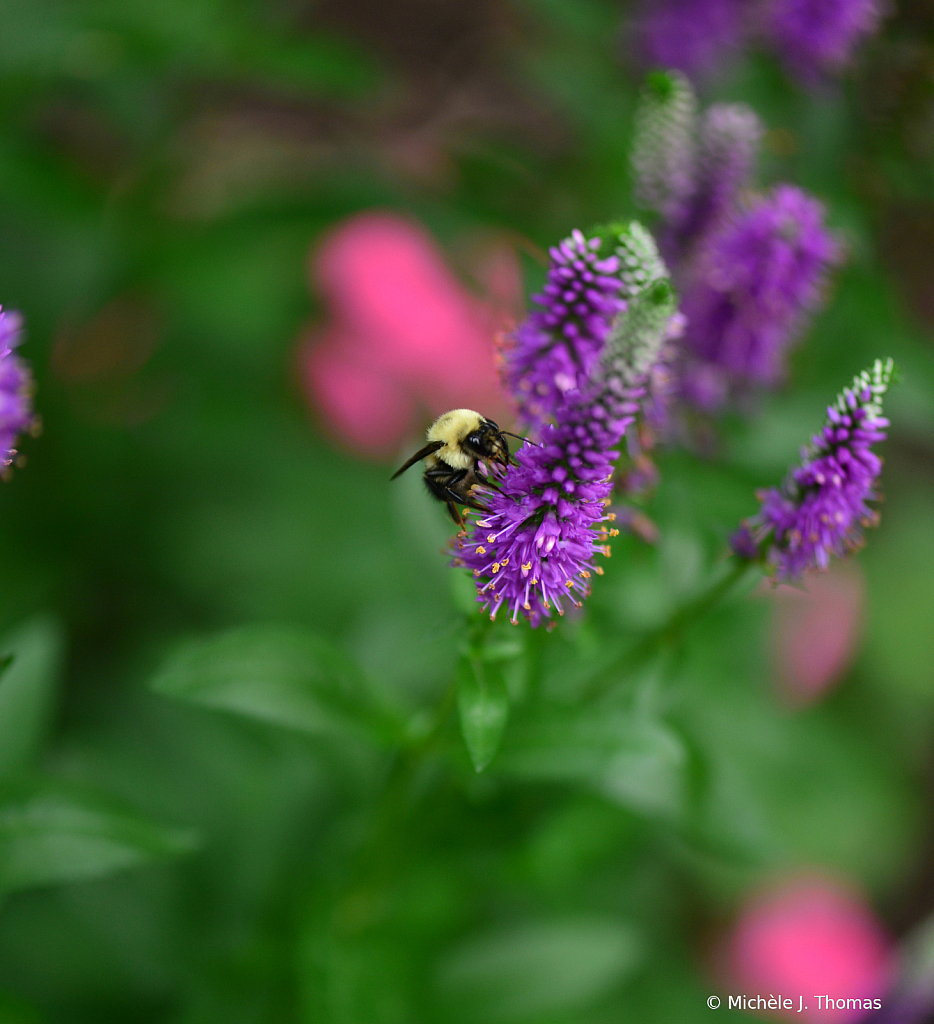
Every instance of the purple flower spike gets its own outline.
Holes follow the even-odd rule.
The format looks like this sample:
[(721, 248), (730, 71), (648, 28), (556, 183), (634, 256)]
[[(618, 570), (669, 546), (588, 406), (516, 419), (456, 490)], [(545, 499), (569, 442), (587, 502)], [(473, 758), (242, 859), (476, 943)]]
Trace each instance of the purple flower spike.
[(767, 558), (780, 580), (800, 576), (806, 569), (826, 569), (832, 554), (841, 558), (862, 544), (862, 528), (878, 523), (878, 515), (867, 503), (877, 498), (876, 485), (882, 463), (870, 446), (885, 439), (888, 422), (881, 414), (881, 400), (892, 379), (895, 364), (877, 360), (873, 367), (857, 376), (828, 409), (828, 423), (802, 452), (802, 464), (791, 472), (779, 489), (772, 488), (760, 493), (761, 508), (758, 515), (743, 525), (732, 540), (735, 553), (744, 558), (751, 558), (771, 534)]
[(794, 186), (780, 185), (715, 235), (706, 247), (693, 281), (686, 288), (683, 309), (688, 324), (685, 341), (699, 364), (688, 372), (684, 390), (690, 398), (695, 390), (691, 379), (695, 376), (708, 396), (724, 389), (711, 383), (720, 378), (731, 384), (768, 386), (777, 383), (783, 377), (787, 350), (809, 311), (818, 303), (828, 267), (838, 259), (838, 246), (823, 224), (823, 206)]
[(859, 40), (875, 31), (879, 20), (879, 6), (876, 0), (768, 0), (763, 13), (765, 31), (782, 54), (791, 71), (805, 82), (812, 83), (819, 80), (823, 74), (840, 70), (848, 61)]
[(17, 438), (32, 427), (35, 421), (32, 405), (32, 378), (27, 366), (12, 350), (19, 345), (22, 320), (19, 313), (0, 311), (0, 468), (9, 466), (15, 457)]
[(613, 465), (628, 427), (634, 422), (650, 371), (664, 342), (675, 302), (668, 280), (655, 280), (635, 297), (613, 325), (600, 365), (583, 387), (568, 392), (555, 411), (555, 422), (543, 425), (540, 445), (524, 445), (516, 454), (516, 463), (480, 496), (490, 512), (479, 515), (469, 531), (455, 539), (454, 564), (472, 569), (480, 601), (493, 618), (504, 604), (514, 624), (522, 615), (535, 627), (554, 610), (563, 615), (565, 598), (577, 606), (590, 591), (590, 577), (603, 571), (594, 564), (597, 554), (610, 555), (606, 541), (618, 531), (605, 525), (616, 517), (606, 511), (612, 487)]
[(540, 308), (532, 312), (506, 342), (502, 351), (504, 384), (516, 400), (521, 418), (533, 429), (540, 430), (544, 422), (553, 417), (566, 392), (578, 388), (588, 379), (598, 360), (614, 316), (626, 306), (620, 295), (621, 282), (616, 275), (618, 264), (616, 257), (599, 259), (600, 238), (586, 239), (580, 231), (574, 231), (570, 237), (550, 250), (551, 260), (547, 281), (540, 295), (533, 297)]

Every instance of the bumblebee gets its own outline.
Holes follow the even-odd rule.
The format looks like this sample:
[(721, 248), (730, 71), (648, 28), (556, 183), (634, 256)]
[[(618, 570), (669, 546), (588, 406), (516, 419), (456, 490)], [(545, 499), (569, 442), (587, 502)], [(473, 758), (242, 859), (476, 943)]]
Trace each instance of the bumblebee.
[(425, 465), (424, 479), (429, 492), (440, 501), (445, 502), (452, 520), (461, 528), (465, 522), (455, 503), (484, 512), (489, 510), (471, 495), (471, 488), (482, 479), (477, 474), (478, 465), (483, 459), (505, 466), (509, 463), (509, 451), (505, 432), (501, 431), (496, 423), (469, 409), (455, 409), (442, 415), (432, 424), (427, 433), (427, 444), (403, 464), (391, 479), (395, 479), (418, 461), (424, 459)]

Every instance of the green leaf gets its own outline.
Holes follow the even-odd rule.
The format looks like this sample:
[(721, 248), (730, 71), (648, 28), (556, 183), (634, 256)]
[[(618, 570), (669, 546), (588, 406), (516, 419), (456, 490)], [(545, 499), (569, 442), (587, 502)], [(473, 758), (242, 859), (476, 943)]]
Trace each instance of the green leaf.
[(641, 813), (670, 818), (679, 816), (684, 808), (686, 796), (687, 751), (680, 737), (663, 722), (612, 712), (589, 711), (577, 714), (565, 713), (533, 721), (514, 731), (508, 748), (502, 752), (498, 766), (503, 773), (527, 780), (582, 783), (616, 803)]
[(469, 754), (477, 772), (482, 771), (490, 762), (499, 746), (507, 720), (509, 707), (508, 696), (501, 663), (468, 656), (460, 658), (457, 669), (457, 696), (462, 731)]
[(122, 869), (188, 852), (197, 846), (193, 833), (156, 824), (96, 794), (78, 791), (57, 782), (44, 781), (0, 788), (0, 892), (103, 876)]
[(446, 956), (438, 968), (438, 986), (445, 1004), (458, 1008), (459, 1015), (471, 1020), (506, 1021), (546, 1018), (584, 1008), (616, 986), (639, 964), (643, 947), (632, 927), (610, 918), (585, 918), (538, 922), (508, 927), (469, 940)]
[(29, 765), (44, 739), (51, 715), (62, 662), (63, 634), (60, 624), (53, 618), (37, 617), (20, 626), (0, 642), (0, 656), (4, 656), (5, 669), (0, 676), (0, 775), (19, 770)]
[(351, 733), (395, 736), (400, 727), (395, 718), (375, 703), (354, 663), (324, 639), (300, 629), (271, 625), (250, 625), (182, 646), (156, 676), (151, 687), (162, 694), (318, 736)]

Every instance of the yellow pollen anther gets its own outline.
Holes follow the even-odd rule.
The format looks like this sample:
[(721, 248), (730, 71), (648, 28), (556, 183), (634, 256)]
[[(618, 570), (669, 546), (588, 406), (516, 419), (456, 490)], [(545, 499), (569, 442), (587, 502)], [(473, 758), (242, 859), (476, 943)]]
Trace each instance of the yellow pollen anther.
[(619, 529), (614, 528), (609, 531), (609, 535), (610, 537), (614, 537), (619, 535)]
[(527, 574), (531, 568), (531, 561), (521, 565), (521, 569), (523, 574)]
[(532, 578), (531, 583), (532, 586), (534, 586), (538, 583), (538, 579), (536, 578)]
[(605, 570), (601, 567), (597, 566), (595, 568), (594, 566), (594, 571), (599, 575), (603, 575)]
[(531, 610), (531, 605), (527, 602), (523, 604), (523, 608), (526, 610)]
[(615, 521), (617, 517), (618, 516), (614, 513), (609, 513), (607, 517), (608, 521)]
[(492, 543), (494, 542), (496, 538), (495, 534), (490, 533), (487, 537), (487, 542)]
[(474, 570), (473, 571), (473, 575), (478, 578), (481, 574), (481, 570), (477, 569), (476, 569)]
[(566, 587), (571, 588), (574, 586), (574, 581), (569, 579), (566, 582)]
[(494, 574), (498, 572), (500, 568), (500, 563), (496, 562), (494, 562), (491, 567)]
[(505, 558), (501, 561), (501, 565), (504, 567), (508, 565), (509, 563), (509, 557)]
[(591, 576), (590, 572), (589, 572), (585, 570), (581, 570), (579, 575), (583, 578), (587, 579)]

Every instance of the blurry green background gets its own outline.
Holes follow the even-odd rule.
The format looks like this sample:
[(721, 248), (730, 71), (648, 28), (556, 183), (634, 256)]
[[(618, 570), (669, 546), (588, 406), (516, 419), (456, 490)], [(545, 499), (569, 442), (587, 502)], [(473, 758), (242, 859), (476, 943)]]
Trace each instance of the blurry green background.
[[(716, 460), (669, 452), (649, 512), (663, 531), (657, 548), (622, 537), (582, 619), (562, 621), (555, 633), (502, 632), (518, 644), (507, 675), (514, 709), (502, 753), (476, 776), (452, 720), (430, 751), (410, 764), (342, 719), (294, 729), (171, 699), (149, 687), (182, 641), (253, 622), (301, 628), (327, 638), (357, 662), (352, 682), (414, 735), (448, 686), (457, 653), (460, 594), (440, 552), (448, 526), (412, 480), (389, 487), (390, 465), (355, 457), (321, 432), (297, 371), (296, 350), (309, 323), (324, 315), (308, 284), (307, 255), (324, 230), (360, 209), (397, 209), (422, 221), (462, 272), (457, 253), (482, 232), (510, 232), (545, 247), (575, 228), (632, 213), (627, 156), (638, 75), (625, 61), (623, 8), (601, 0), (323, 0), (0, 1), (0, 303), (23, 312), (45, 434), (22, 445), (29, 464), (0, 489), (0, 622), (24, 698), (0, 690), (3, 791), (21, 818), (0, 809), (0, 833), (48, 816), (62, 833), (0, 866), (0, 1022), (321, 1022), (379, 1024), (414, 1021), (634, 1022), (707, 1020), (715, 940), (754, 885), (787, 868), (820, 867), (863, 888), (896, 938), (934, 910), (934, 80), (934, 6), (903, 0), (842, 81), (808, 94), (768, 57), (750, 53), (700, 95), (751, 103), (768, 126), (761, 180), (790, 180), (818, 194), (850, 250), (824, 311), (793, 358), (792, 386), (766, 400), (754, 419), (728, 421)], [(878, 355), (896, 357), (905, 380), (890, 397), (882, 524), (859, 559), (868, 582), (861, 652), (836, 691), (814, 707), (792, 710), (775, 694), (769, 658), (770, 601), (738, 595), (692, 630), (679, 651), (618, 680), (598, 708), (577, 700), (614, 645), (638, 636), (703, 586), (737, 520), (755, 511), (754, 488), (776, 482), (844, 382)]]

